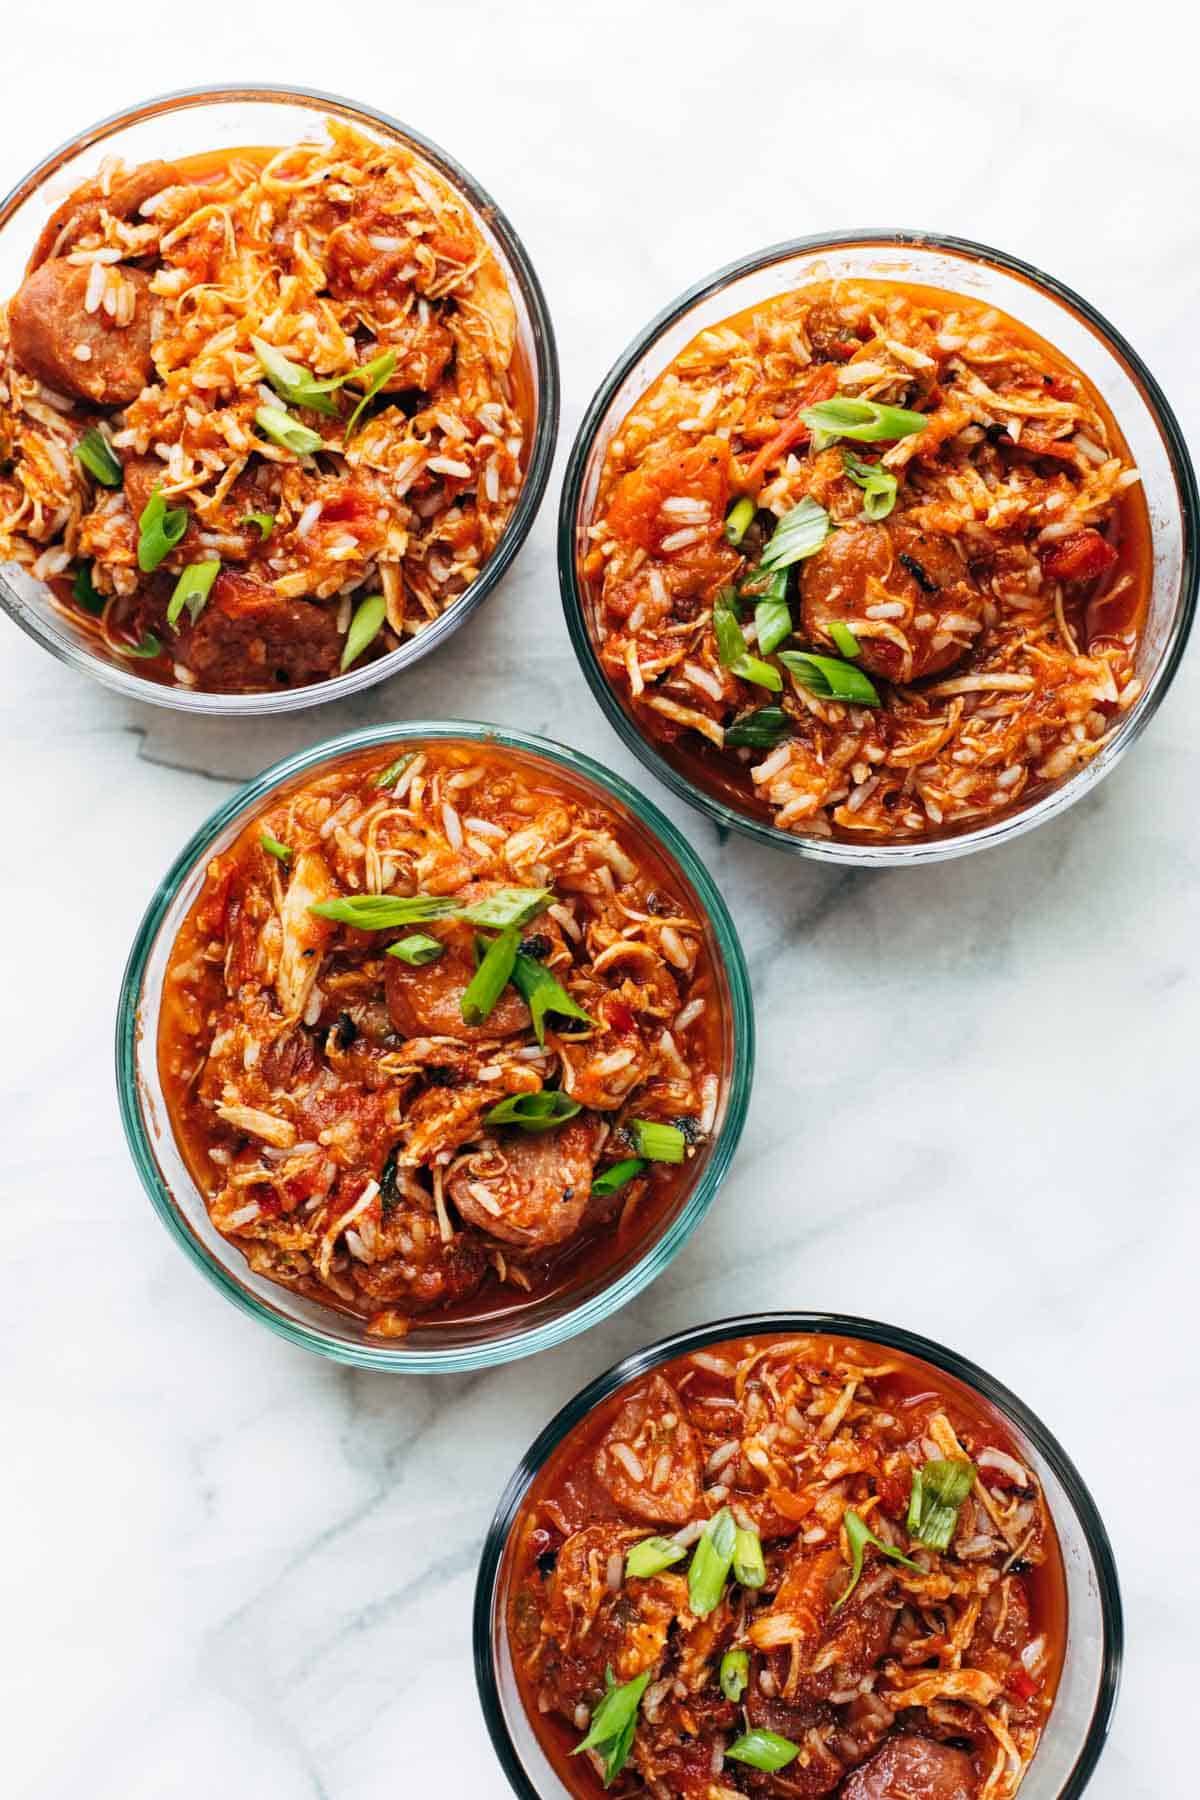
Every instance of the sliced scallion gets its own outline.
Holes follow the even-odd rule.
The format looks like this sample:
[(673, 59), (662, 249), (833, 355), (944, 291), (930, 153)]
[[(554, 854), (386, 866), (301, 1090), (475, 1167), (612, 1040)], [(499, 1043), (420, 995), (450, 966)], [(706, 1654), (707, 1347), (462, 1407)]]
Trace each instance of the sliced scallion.
[(755, 609), (755, 624), (758, 647), (763, 656), (771, 654), (792, 633), (792, 619), (787, 597), (788, 576), (786, 569), (780, 569), (772, 577), (770, 585), (758, 600)]
[(733, 1649), (725, 1653), (720, 1664), (719, 1681), (722, 1694), (726, 1699), (735, 1704), (741, 1700), (749, 1684), (749, 1656), (746, 1650)]
[(290, 404), (305, 407), (329, 416), (336, 416), (337, 408), (329, 393), (329, 389), (340, 384), (336, 378), (329, 382), (320, 381), (309, 370), (285, 357), (279, 350), (257, 337), (252, 337), (250, 342), (271, 386), (279, 396)]
[(465, 908), (460, 915), (466, 921), (484, 928), (500, 929), (529, 923), (549, 905), (553, 898), (552, 890), (543, 888), (504, 888)]
[(713, 623), (719, 661), (738, 677), (775, 691), (781, 691), (782, 681), (777, 669), (749, 653), (736, 610), (736, 598), (731, 588), (724, 588), (717, 594), (713, 608)]
[(645, 1159), (633, 1157), (622, 1160), (612, 1165), (593, 1180), (591, 1190), (592, 1194), (601, 1197), (607, 1197), (619, 1191), (638, 1175), (643, 1172), (647, 1165)]
[(760, 559), (760, 567), (763, 571), (774, 572), (815, 554), (824, 544), (830, 529), (829, 516), (826, 509), (809, 496), (805, 496), (798, 504), (780, 519)]
[(684, 1546), (672, 1539), (659, 1536), (652, 1536), (634, 1545), (627, 1553), (625, 1567), (625, 1579), (647, 1579), (662, 1572), (684, 1558), (687, 1554)]
[(587, 1014), (544, 966), (531, 956), (519, 954), (512, 972), (513, 983), (529, 1008), (536, 1037), (540, 1046), (545, 1047), (545, 1019), (550, 1013), (560, 1018), (575, 1019), (594, 1026), (595, 1021)]
[(881, 704), (879, 693), (864, 672), (853, 665), (837, 659), (809, 652), (780, 651), (780, 660), (801, 684), (817, 695), (857, 705), (877, 707)]
[(366, 381), (366, 386), (344, 429), (342, 441), (348, 443), (366, 406), (377, 395), (391, 375), (397, 363), (397, 353), (392, 350), (383, 353), (349, 374), (345, 379), (357, 385), (359, 381)]
[(308, 910), (319, 916), (363, 930), (380, 930), (445, 919), (458, 911), (457, 903), (452, 897), (418, 894), (411, 896), (355, 895), (311, 904)]
[(153, 572), (180, 542), (187, 531), (188, 515), (186, 508), (169, 508), (160, 487), (156, 486), (139, 518), (138, 564), (143, 573)]
[(283, 843), (264, 829), (260, 834), (260, 847), (268, 854), (283, 863), (289, 862), (293, 854), (292, 848)]
[(129, 657), (139, 659), (152, 659), (162, 655), (162, 644), (157, 635), (151, 632), (145, 632), (137, 646), (121, 646), (121, 653)]
[(206, 603), (221, 566), (219, 559), (188, 565), (180, 574), (168, 605), (167, 614), (167, 624), (174, 629), (177, 625), (182, 612), (186, 607), (194, 623)]
[(842, 453), (843, 463), (846, 474), (863, 492), (863, 510), (866, 517), (874, 523), (886, 518), (895, 506), (898, 488), (897, 476), (879, 465), (863, 462), (851, 452), (844, 449)]
[(107, 605), (106, 597), (95, 588), (92, 577), (92, 565), (88, 562), (82, 562), (77, 566), (72, 582), (72, 597), (77, 605), (93, 616), (99, 616)]
[(722, 1507), (707, 1523), (703, 1534), (697, 1542), (688, 1573), (690, 1611), (698, 1618), (708, 1616), (720, 1602), (732, 1564), (737, 1531), (736, 1523), (728, 1507)]
[(299, 456), (311, 455), (322, 448), (324, 441), (318, 433), (293, 418), (284, 409), (261, 406), (255, 411), (255, 422), (264, 435), (275, 443)]
[(623, 1685), (615, 1684), (611, 1669), (606, 1669), (606, 1694), (593, 1712), (588, 1732), (571, 1754), (590, 1750), (596, 1753), (602, 1764), (604, 1785), (609, 1787), (624, 1766), (633, 1742), (639, 1705), (653, 1672), (650, 1668)]
[(931, 1460), (913, 1473), (912, 1488), (906, 1523), (909, 1534), (917, 1542), (933, 1550), (944, 1551), (949, 1547), (957, 1522), (960, 1507), (970, 1492), (976, 1477), (974, 1465), (965, 1459)]
[(727, 514), (724, 529), (726, 540), (734, 547), (740, 545), (755, 516), (756, 508), (754, 501), (749, 496), (743, 496), (734, 503)]
[(502, 932), (489, 943), (460, 1003), (461, 1016), (467, 1025), (477, 1027), (484, 1023), (497, 1003), (512, 974), (520, 942), (520, 933), (515, 927)]
[(383, 595), (375, 595), (363, 600), (356, 608), (350, 622), (340, 664), (341, 671), (345, 672), (364, 652), (378, 634), (384, 623), (386, 615), (386, 603)]
[(386, 789), (394, 786), (404, 771), (415, 761), (418, 751), (409, 751), (402, 754), (385, 768), (374, 780), (375, 789)]
[(766, 706), (743, 716), (725, 728), (724, 743), (728, 747), (772, 748), (789, 730), (789, 716), (781, 706)]
[(260, 542), (265, 543), (272, 535), (276, 522), (276, 514), (264, 511), (256, 511), (243, 516), (239, 523), (243, 525), (252, 525), (256, 527), (260, 535)]
[(684, 1161), (686, 1141), (683, 1131), (673, 1125), (642, 1120), (633, 1120), (628, 1127), (639, 1155), (647, 1160), (678, 1164)]
[(108, 441), (98, 429), (93, 427), (85, 431), (75, 446), (74, 453), (81, 466), (99, 483), (109, 489), (121, 486), (124, 470)]
[(788, 1766), (799, 1753), (800, 1747), (784, 1737), (770, 1730), (759, 1728), (744, 1734), (726, 1748), (725, 1758), (741, 1762), (765, 1772), (776, 1772)]
[(581, 1105), (560, 1090), (543, 1089), (536, 1092), (510, 1095), (484, 1113), (484, 1122), (494, 1125), (512, 1124), (530, 1132), (544, 1132), (580, 1113)]
[(733, 1561), (733, 1573), (740, 1586), (753, 1589), (761, 1588), (766, 1582), (766, 1570), (761, 1541), (756, 1530), (739, 1527), (736, 1534)]
[(413, 967), (425, 966), (439, 959), (444, 952), (446, 946), (439, 940), (423, 933), (413, 933), (388, 946), (385, 953)]
[(851, 1575), (848, 1584), (833, 1606), (832, 1611), (838, 1611), (851, 1596), (862, 1574), (865, 1546), (870, 1543), (887, 1558), (924, 1574), (920, 1566), (893, 1546), (883, 1541), (874, 1534), (855, 1510), (847, 1510), (842, 1519), (851, 1553)]
[(817, 403), (803, 412), (802, 417), (813, 433), (828, 439), (840, 437), (862, 442), (895, 441), (922, 431), (928, 423), (927, 417), (919, 412), (859, 399), (839, 397)]
[(832, 621), (827, 628), (829, 633), (842, 657), (852, 660), (861, 655), (861, 647), (851, 628), (842, 621)]

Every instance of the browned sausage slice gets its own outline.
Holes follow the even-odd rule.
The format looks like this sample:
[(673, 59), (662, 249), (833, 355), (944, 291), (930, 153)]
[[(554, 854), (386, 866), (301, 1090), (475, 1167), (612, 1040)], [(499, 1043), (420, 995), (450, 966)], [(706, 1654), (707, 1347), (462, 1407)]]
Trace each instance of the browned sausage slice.
[(451, 1177), (448, 1190), (461, 1216), (490, 1235), (526, 1248), (545, 1248), (562, 1242), (576, 1233), (589, 1201), (597, 1134), (594, 1123), (577, 1118), (558, 1128), (531, 1136), (518, 1131), (507, 1135), (493, 1154), (473, 1159)]
[(207, 603), (194, 625), (186, 621), (171, 649), (176, 660), (194, 672), (203, 687), (220, 692), (250, 692), (301, 685), (324, 678), (336, 670), (342, 645), (332, 610), (310, 601), (281, 599), (271, 587), (248, 576), (225, 570), (216, 578)]
[(410, 968), (394, 958), (387, 959), (386, 994), (391, 1022), (405, 1037), (444, 1036), (467, 1042), (510, 1037), (530, 1027), (530, 1016), (525, 1003), (514, 989), (506, 987), (483, 1025), (473, 1026), (464, 1022), (460, 1005), (475, 971), (471, 963), (451, 950), (437, 961), (424, 967)]
[(126, 173), (115, 177), (108, 194), (104, 194), (98, 181), (93, 181), (70, 195), (53, 213), (40, 234), (29, 264), (30, 271), (35, 269), (53, 255), (60, 255), (74, 246), (83, 235), (100, 231), (102, 210), (114, 218), (133, 221), (145, 201), (164, 189), (182, 183), (183, 177), (176, 165), (156, 160), (138, 166)]
[(829, 628), (832, 622), (846, 622), (859, 641), (861, 667), (885, 679), (910, 683), (954, 665), (969, 649), (979, 629), (983, 597), (949, 537), (924, 530), (900, 517), (881, 523), (856, 522), (831, 532), (821, 550), (804, 564), (802, 583), (804, 632), (811, 642), (835, 649)]
[(91, 268), (52, 258), (27, 277), (8, 309), (13, 356), (25, 371), (57, 391), (107, 406), (123, 405), (135, 399), (152, 376), (151, 341), (151, 301), (148, 276), (140, 269), (122, 268), (119, 275), (135, 289), (135, 308), (131, 323), (118, 327), (102, 306), (91, 313), (84, 308)]
[(623, 1404), (595, 1455), (595, 1473), (622, 1512), (651, 1521), (682, 1525), (692, 1520), (700, 1499), (700, 1465), (698, 1444), (674, 1389), (664, 1376), (655, 1375)]
[(977, 1791), (975, 1772), (968, 1756), (953, 1747), (914, 1735), (902, 1735), (890, 1739), (874, 1757), (848, 1777), (841, 1790), (843, 1800), (972, 1800)]

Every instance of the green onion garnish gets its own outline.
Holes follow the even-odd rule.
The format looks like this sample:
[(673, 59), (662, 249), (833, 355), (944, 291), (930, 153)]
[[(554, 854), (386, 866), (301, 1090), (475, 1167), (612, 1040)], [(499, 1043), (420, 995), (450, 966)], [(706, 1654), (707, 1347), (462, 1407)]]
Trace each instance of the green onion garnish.
[(917, 1542), (933, 1550), (944, 1551), (949, 1547), (957, 1522), (959, 1510), (974, 1484), (976, 1473), (974, 1465), (965, 1459), (932, 1460), (913, 1472), (912, 1489), (906, 1523), (909, 1534)]
[(686, 1142), (683, 1131), (673, 1125), (641, 1120), (632, 1120), (628, 1127), (639, 1155), (649, 1160), (677, 1164), (684, 1161)]
[(276, 522), (276, 517), (273, 513), (262, 511), (256, 511), (243, 516), (239, 523), (243, 525), (254, 525), (260, 533), (260, 542), (265, 543), (272, 535)]
[(848, 625), (840, 621), (832, 621), (827, 628), (829, 633), (841, 655), (847, 659), (853, 660), (861, 654), (861, 647), (853, 632)]
[(156, 486), (140, 516), (139, 523), (138, 564), (143, 573), (153, 572), (180, 542), (186, 533), (188, 522), (188, 514), (185, 508), (168, 508), (160, 487)]
[(758, 647), (764, 656), (772, 653), (792, 633), (792, 619), (787, 598), (788, 575), (786, 569), (780, 569), (772, 577), (770, 585), (757, 602), (755, 610), (755, 622)]
[(652, 1536), (634, 1545), (627, 1554), (625, 1566), (625, 1579), (646, 1579), (658, 1574), (684, 1558), (686, 1554), (685, 1547), (672, 1539), (659, 1536)]
[(283, 863), (287, 863), (291, 858), (293, 854), (292, 848), (284, 844), (265, 830), (260, 833), (260, 846), (265, 852)]
[(347, 375), (345, 379), (357, 385), (359, 380), (365, 380), (367, 384), (344, 429), (343, 442), (349, 442), (364, 409), (378, 393), (391, 375), (396, 365), (397, 354), (393, 349), (384, 353)]
[(593, 1195), (607, 1197), (619, 1191), (646, 1168), (646, 1162), (643, 1158), (631, 1157), (613, 1164), (594, 1179), (591, 1189)]
[(734, 502), (727, 515), (724, 528), (725, 538), (734, 548), (740, 544), (754, 518), (757, 509), (754, 501), (747, 495)]
[(157, 635), (151, 632), (145, 632), (137, 646), (120, 646), (120, 653), (133, 658), (142, 659), (153, 659), (162, 654), (162, 645)]
[(879, 693), (864, 672), (850, 664), (837, 659), (808, 652), (780, 651), (779, 658), (801, 684), (820, 697), (831, 698), (851, 704), (878, 707), (881, 703)]
[(816, 553), (825, 543), (830, 527), (827, 510), (807, 495), (779, 521), (760, 559), (760, 569), (772, 572), (789, 566)]
[(801, 416), (812, 432), (831, 438), (841, 437), (864, 442), (898, 440), (922, 431), (928, 423), (927, 417), (919, 412), (859, 399), (834, 398), (806, 408)]
[(729, 747), (772, 748), (789, 730), (789, 716), (783, 708), (776, 706), (767, 706), (742, 716), (724, 730), (724, 744)]
[(707, 1616), (719, 1604), (732, 1563), (737, 1531), (733, 1516), (728, 1507), (722, 1507), (707, 1523), (703, 1534), (697, 1543), (688, 1573), (690, 1611), (698, 1618)]
[(219, 559), (190, 565), (183, 570), (176, 583), (167, 610), (167, 622), (170, 627), (175, 628), (185, 605), (194, 623), (202, 611), (221, 566)]
[(845, 473), (864, 492), (863, 509), (866, 518), (875, 522), (885, 519), (895, 507), (898, 485), (896, 476), (878, 465), (864, 462), (844, 448), (842, 454)]
[(385, 953), (413, 967), (425, 966), (437, 960), (444, 953), (445, 945), (437, 939), (422, 933), (414, 933), (403, 938), (388, 947)]
[(744, 1587), (754, 1589), (761, 1588), (766, 1582), (766, 1571), (761, 1540), (756, 1530), (738, 1527), (736, 1535), (732, 1566), (735, 1579)]
[(572, 1754), (593, 1749), (602, 1761), (604, 1787), (610, 1786), (625, 1765), (634, 1738), (638, 1708), (653, 1671), (649, 1669), (619, 1687), (615, 1682), (610, 1669), (606, 1669), (606, 1692), (592, 1716), (588, 1732)]
[(308, 369), (291, 361), (278, 350), (258, 337), (251, 337), (251, 344), (272, 388), (289, 404), (302, 406), (329, 416), (336, 416), (337, 406), (329, 396), (329, 390), (340, 384), (336, 377), (331, 381), (319, 381)]
[(324, 441), (318, 433), (294, 419), (284, 409), (261, 406), (255, 411), (255, 422), (265, 436), (298, 456), (310, 455), (322, 448)]
[(740, 1701), (749, 1684), (749, 1656), (747, 1651), (734, 1649), (725, 1653), (720, 1664), (719, 1681), (722, 1694), (728, 1700), (735, 1703)]
[(734, 591), (728, 587), (718, 592), (713, 605), (713, 624), (720, 663), (738, 677), (766, 687), (772, 691), (781, 691), (783, 681), (775, 668), (749, 653), (738, 618)]
[(419, 894), (411, 896), (355, 895), (311, 904), (308, 910), (317, 915), (363, 930), (380, 930), (428, 922), (449, 917), (458, 911), (457, 903), (452, 897)]
[(488, 944), (477, 969), (460, 1002), (461, 1017), (469, 1026), (482, 1026), (496, 1005), (504, 988), (512, 975), (520, 942), (520, 933), (515, 927), (502, 932)]
[(568, 1019), (574, 1018), (592, 1026), (596, 1023), (575, 1001), (547, 969), (532, 956), (518, 955), (512, 974), (513, 983), (529, 1008), (536, 1037), (540, 1046), (545, 1047), (545, 1018), (549, 1014)]
[(364, 599), (357, 607), (351, 619), (340, 663), (341, 672), (345, 672), (363, 653), (378, 634), (384, 623), (386, 615), (386, 602), (381, 594)]
[(485, 1123), (496, 1125), (514, 1124), (529, 1132), (542, 1132), (550, 1129), (579, 1113), (582, 1106), (560, 1090), (544, 1089), (539, 1091), (508, 1096), (483, 1114)]
[(849, 1583), (831, 1609), (836, 1612), (850, 1597), (862, 1574), (865, 1545), (869, 1543), (890, 1559), (923, 1574), (921, 1566), (892, 1546), (882, 1541), (872, 1532), (858, 1513), (849, 1509), (844, 1513), (843, 1522), (851, 1552), (851, 1574)]
[(374, 780), (375, 789), (385, 789), (394, 785), (416, 758), (418, 752), (410, 751), (404, 753), (382, 771)]
[(790, 1764), (799, 1753), (800, 1747), (777, 1733), (764, 1729), (755, 1729), (741, 1736), (725, 1750), (726, 1757), (766, 1772), (777, 1772)]
[(97, 428), (90, 428), (84, 433), (75, 446), (74, 453), (81, 466), (100, 484), (109, 488), (115, 488), (121, 485), (123, 477), (122, 466), (105, 437)]
[(500, 929), (528, 924), (549, 905), (553, 898), (552, 890), (541, 888), (504, 888), (464, 909), (460, 915), (465, 921), (484, 928)]
[(92, 565), (88, 562), (81, 562), (76, 569), (72, 583), (72, 596), (76, 604), (91, 615), (98, 616), (102, 613), (107, 603), (106, 597), (95, 588), (92, 578)]

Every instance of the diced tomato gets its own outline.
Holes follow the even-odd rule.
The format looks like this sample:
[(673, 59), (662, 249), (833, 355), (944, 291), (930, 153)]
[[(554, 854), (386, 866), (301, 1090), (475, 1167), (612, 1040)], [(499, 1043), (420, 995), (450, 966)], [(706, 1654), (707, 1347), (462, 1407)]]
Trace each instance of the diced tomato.
[(209, 936), (218, 937), (224, 935), (227, 912), (232, 884), (235, 872), (235, 864), (231, 861), (224, 863), (219, 859), (215, 859), (208, 867), (205, 890), (197, 910), (196, 921), (198, 929)]
[(617, 998), (610, 998), (605, 1002), (604, 1009), (609, 1024), (616, 1033), (623, 1035), (630, 1033), (635, 1029), (635, 1019), (632, 1011), (626, 1003)]
[(608, 510), (607, 528), (610, 535), (654, 553), (663, 539), (679, 529), (679, 521), (661, 516), (662, 501), (675, 496), (707, 501), (712, 522), (719, 526), (723, 521), (728, 490), (729, 448), (727, 440), (709, 437), (689, 449), (661, 457), (625, 474), (618, 484)]
[(801, 1522), (811, 1513), (816, 1503), (816, 1496), (796, 1494), (790, 1490), (774, 1487), (767, 1489), (766, 1498), (781, 1516), (794, 1522)]
[(1019, 1703), (1024, 1703), (1033, 1697), (1038, 1691), (1039, 1684), (1026, 1670), (1021, 1663), (1017, 1662), (1010, 1671), (1005, 1682), (1006, 1691)]
[(1074, 582), (1094, 580), (1108, 571), (1117, 562), (1117, 553), (1113, 546), (1094, 529), (1086, 528), (1064, 538), (1052, 547), (1043, 564), (1044, 573), (1055, 580)]
[(767, 470), (783, 458), (789, 449), (807, 440), (810, 433), (801, 416), (804, 410), (835, 395), (838, 385), (836, 372), (831, 364), (823, 364), (810, 371), (797, 390), (793, 408), (782, 422), (778, 431), (759, 451), (744, 473), (740, 484), (747, 493), (757, 488)]
[(911, 1475), (883, 1473), (878, 1477), (876, 1489), (881, 1510), (890, 1518), (897, 1519), (906, 1511), (911, 1491)]

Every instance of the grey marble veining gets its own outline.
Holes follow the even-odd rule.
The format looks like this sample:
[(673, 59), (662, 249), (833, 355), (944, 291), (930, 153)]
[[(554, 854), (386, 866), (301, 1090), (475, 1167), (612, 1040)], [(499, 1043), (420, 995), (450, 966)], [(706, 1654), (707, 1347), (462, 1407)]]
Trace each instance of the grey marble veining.
[[(984, 1363), (1038, 1409), (1080, 1464), (1113, 1534), (1129, 1613), (1129, 1661), (1113, 1742), (1090, 1791), (1100, 1800), (1153, 1800), (1185, 1790), (1167, 1720), (1190, 1697), (1196, 1657), (1179, 1599), (1196, 1563), (1163, 1495), (1191, 1492), (1200, 1464), (1174, 1432), (1194, 1411), (1198, 976), (1197, 651), (1144, 740), (1092, 800), (1005, 850), (917, 872), (849, 873), (727, 838), (661, 789), (617, 743), (576, 670), (557, 599), (552, 533), (561, 455), (546, 504), (520, 561), (463, 634), (411, 674), (348, 705), (226, 728), (123, 702), (76, 677), (6, 627), (0, 712), (9, 836), (1, 896), (9, 1010), (2, 1051), (5, 1472), (6, 1779), (35, 1800), (202, 1800), (215, 1792), (267, 1800), (371, 1800), (390, 1794), (503, 1795), (474, 1699), (469, 1637), (474, 1564), (491, 1509), (515, 1461), (551, 1412), (609, 1362), (663, 1332), (744, 1309), (795, 1306), (849, 1310), (921, 1329)], [(650, 793), (704, 856), (731, 904), (754, 975), (759, 1073), (741, 1153), (716, 1205), (669, 1272), (615, 1319), (554, 1353), (487, 1374), (404, 1382), (326, 1367), (237, 1314), (190, 1268), (152, 1216), (129, 1166), (115, 1113), (109, 1040), (121, 964), (152, 887), (180, 845), (236, 782), (289, 751), (365, 722), (451, 714), (539, 731), (601, 757)], [(97, 16), (74, 0), (60, 9), (65, 58), (28, 10), (7, 25), (8, 96), (0, 184), (84, 119), (162, 86), (260, 70), (372, 99), (446, 142), (499, 195), (539, 264), (560, 333), (566, 442), (602, 372), (641, 322), (698, 274), (760, 242), (862, 220), (937, 225), (1008, 247), (1071, 281), (1120, 323), (1167, 384), (1187, 429), (1200, 420), (1192, 58), (1159, 0), (1116, 36), (1093, 7), (1014, 1), (992, 18), (936, 0), (918, 15), (850, 4), (824, 16), (762, 4), (487, 5), (481, 0), (357, 8), (347, 40), (330, 44), (326, 8), (300, 0), (280, 15), (210, 0), (211, 42), (140, 0), (128, 7), (118, 89), (96, 94)], [(412, 45), (449, 41), (457, 94), (433, 89)]]

